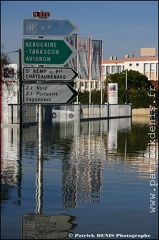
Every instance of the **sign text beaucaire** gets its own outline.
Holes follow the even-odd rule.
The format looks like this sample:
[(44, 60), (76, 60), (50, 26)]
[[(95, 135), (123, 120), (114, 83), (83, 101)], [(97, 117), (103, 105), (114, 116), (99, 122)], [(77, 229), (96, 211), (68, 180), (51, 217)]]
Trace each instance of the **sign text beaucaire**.
[(63, 39), (57, 39), (53, 40), (47, 39), (23, 39), (23, 63), (29, 65), (64, 65), (74, 57), (77, 55), (77, 50), (70, 44), (65, 40)]

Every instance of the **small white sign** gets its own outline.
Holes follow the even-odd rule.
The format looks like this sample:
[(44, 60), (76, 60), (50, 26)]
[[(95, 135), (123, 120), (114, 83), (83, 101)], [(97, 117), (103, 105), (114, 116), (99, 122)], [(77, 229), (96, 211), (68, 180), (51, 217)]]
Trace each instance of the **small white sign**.
[(109, 83), (108, 86), (108, 102), (111, 104), (118, 104), (118, 83)]

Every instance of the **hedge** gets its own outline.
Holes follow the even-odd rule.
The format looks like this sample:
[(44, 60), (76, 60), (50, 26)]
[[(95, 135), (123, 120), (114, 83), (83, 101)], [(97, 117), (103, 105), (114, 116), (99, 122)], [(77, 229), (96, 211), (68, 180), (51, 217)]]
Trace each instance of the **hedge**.
[[(148, 105), (154, 105), (152, 106), (158, 107), (159, 99), (159, 91), (155, 91), (145, 90), (146, 91), (140, 90), (136, 90), (132, 89), (128, 91), (128, 102), (132, 104), (132, 108), (146, 108), (150, 106)], [(98, 104), (102, 103), (101, 102), (101, 91), (93, 90), (91, 93), (91, 103)], [(79, 102), (82, 104), (88, 104), (89, 102), (89, 92), (87, 91), (83, 92), (79, 92)], [(125, 104), (126, 96), (126, 91), (122, 89), (119, 89), (118, 94), (118, 103), (121, 104)], [(103, 94), (103, 103), (107, 102), (107, 96), (106, 92), (103, 91), (102, 96)], [(151, 92), (151, 95), (155, 95), (155, 97), (152, 96), (148, 96), (148, 94), (150, 95)]]

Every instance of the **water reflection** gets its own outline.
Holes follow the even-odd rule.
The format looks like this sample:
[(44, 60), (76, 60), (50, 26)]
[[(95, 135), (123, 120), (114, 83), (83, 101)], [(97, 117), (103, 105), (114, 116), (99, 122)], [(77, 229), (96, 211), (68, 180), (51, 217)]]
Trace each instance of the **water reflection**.
[(68, 237), (69, 231), (74, 229), (76, 225), (77, 224), (72, 223), (75, 219), (75, 217), (67, 215), (58, 215), (34, 214), (23, 214), (22, 217), (23, 218), (22, 223), (22, 239), (71, 239), (69, 238)]
[[(10, 234), (8, 230), (14, 221), (14, 235), (16, 240), (21, 233), (18, 229), (17, 222), (22, 221), (22, 239), (28, 239), (32, 238), (55, 239), (66, 238), (69, 232), (75, 232), (78, 226), (79, 233), (85, 230), (79, 230), (83, 220), (79, 220), (80, 216), (78, 209), (83, 208), (91, 215), (92, 209), (97, 214), (98, 208), (105, 209), (108, 205), (114, 214), (118, 213), (130, 221), (133, 214), (124, 213), (120, 210), (125, 207), (119, 193), (119, 186), (124, 190), (125, 198), (128, 197), (127, 205), (131, 199), (127, 195), (132, 196), (133, 191), (141, 195), (142, 184), (140, 180), (148, 185), (148, 181), (150, 178), (150, 162), (154, 162), (153, 167), (155, 166), (154, 172), (157, 174), (158, 144), (158, 140), (155, 138), (155, 150), (152, 154), (149, 147), (149, 140), (148, 136), (149, 128), (149, 124), (132, 124), (130, 119), (116, 119), (108, 121), (103, 121), (81, 122), (79, 126), (74, 127), (74, 122), (46, 124), (43, 125), (43, 142), (42, 149), (43, 156), (40, 160), (38, 157), (38, 126), (29, 126), (23, 129), (22, 140), (19, 139), (19, 128), (2, 128), (2, 166), (1, 177), (2, 187), (3, 229), (3, 239), (9, 238)], [(93, 231), (98, 232), (99, 227), (105, 229), (103, 222), (107, 220), (102, 213), (96, 224), (95, 219), (90, 217), (90, 225), (94, 225)], [(112, 225), (109, 229), (113, 230), (113, 221), (110, 213), (108, 226)], [(14, 220), (7, 224), (13, 210), (15, 213)], [(17, 206), (23, 206), (17, 210), (13, 205), (12, 202), (18, 202)], [(140, 195), (140, 202), (144, 202), (146, 193), (143, 197)], [(119, 196), (119, 202), (114, 196)], [(7, 210), (10, 205), (11, 213)], [(135, 204), (137, 209), (134, 211), (140, 211)], [(18, 220), (21, 214), (22, 219)], [(133, 185), (137, 188), (133, 190)]]
[(72, 144), (69, 159), (67, 156), (63, 161), (62, 169), (63, 175), (62, 179), (63, 185), (63, 207), (75, 207), (78, 201), (90, 202), (94, 201), (99, 202), (101, 197), (100, 195), (102, 184), (102, 162), (105, 157), (105, 149), (103, 141), (99, 135), (93, 135), (81, 134), (80, 137), (76, 137)]
[(2, 172), (1, 181), (3, 184), (7, 184), (11, 186), (16, 186), (18, 181), (19, 166), (18, 162), (19, 156), (19, 128), (3, 128), (2, 133), (2, 145), (1, 164)]

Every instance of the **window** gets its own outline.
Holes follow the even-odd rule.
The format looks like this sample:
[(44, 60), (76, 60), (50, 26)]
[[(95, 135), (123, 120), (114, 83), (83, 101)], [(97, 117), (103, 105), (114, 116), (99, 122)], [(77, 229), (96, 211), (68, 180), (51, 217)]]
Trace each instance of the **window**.
[(117, 66), (117, 73), (120, 73), (121, 71), (121, 66), (119, 66), (121, 65)]
[(106, 67), (104, 66), (102, 66), (102, 73), (106, 73), (105, 69), (106, 71)]
[(155, 63), (150, 63), (150, 69), (151, 73), (153, 71), (155, 71)]
[(129, 63), (129, 66), (132, 66), (132, 63)]
[(110, 66), (106, 66), (106, 73), (110, 73)]
[(139, 63), (136, 63), (136, 66), (139, 66)]
[(149, 64), (148, 63), (144, 63), (144, 72), (149, 72)]
[(112, 73), (116, 73), (116, 66), (112, 66)]

